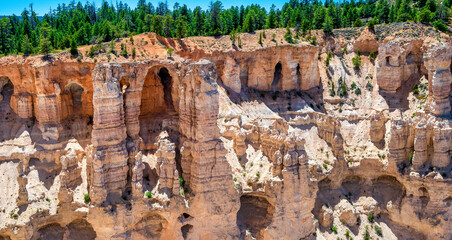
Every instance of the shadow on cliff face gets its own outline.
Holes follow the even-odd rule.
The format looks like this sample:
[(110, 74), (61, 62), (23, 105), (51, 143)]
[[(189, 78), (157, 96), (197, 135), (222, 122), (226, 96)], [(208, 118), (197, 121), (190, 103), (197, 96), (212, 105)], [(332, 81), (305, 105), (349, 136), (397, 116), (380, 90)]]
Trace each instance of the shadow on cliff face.
[(174, 106), (173, 102), (172, 87), (173, 89), (172, 77), (167, 68), (158, 66), (150, 69), (147, 75), (143, 86), (142, 93), (139, 119), (140, 123), (140, 133), (145, 145), (143, 150), (155, 150), (155, 139), (162, 131), (166, 130), (169, 134), (172, 141), (177, 142), (179, 133), (177, 128), (179, 119), (178, 114)]
[[(48, 161), (45, 159), (40, 160), (36, 158), (31, 158), (29, 162), (29, 166), (32, 168), (36, 169), (38, 172), (40, 181), (43, 182), (45, 187), (50, 190), (50, 189), (54, 182), (55, 177), (60, 174), (62, 167), (63, 166), (59, 165), (52, 161)], [(81, 183), (80, 181), (79, 184)]]
[[(406, 68), (410, 70), (410, 75), (406, 79), (402, 79), (401, 86), (394, 92), (386, 91), (382, 89), (379, 89), (379, 93), (385, 100), (390, 110), (400, 109), (405, 110), (409, 108), (409, 103), (408, 98), (409, 94), (412, 90), (415, 84), (419, 84), (421, 77), (423, 76), (421, 68), (422, 68), (422, 54), (418, 53), (413, 53), (411, 52), (406, 55)], [(386, 57), (386, 60), (384, 64), (388, 67), (392, 67), (389, 60), (389, 57)]]
[(79, 239), (88, 240), (94, 240), (97, 236), (97, 235), (90, 223), (83, 219), (79, 219), (72, 222), (68, 225), (64, 227), (57, 223), (52, 223), (39, 228), (39, 230), (35, 232), (31, 238), (31, 240), (59, 240), (63, 239), (72, 240), (81, 240)]
[(30, 132), (34, 124), (34, 121), (29, 119), (23, 119), (18, 116), (11, 107), (11, 103), (12, 97), (14, 93), (14, 86), (8, 78), (4, 77), (0, 77), (0, 138), (0, 142), (13, 139), (19, 137), (22, 133), (26, 131)]
[(152, 191), (157, 184), (159, 176), (158, 177), (157, 171), (155, 168), (151, 168), (148, 163), (144, 163), (143, 176), (143, 190), (146, 191)]
[(397, 223), (391, 220), (390, 216), (387, 214), (381, 214), (377, 222), (381, 224), (381, 223), (385, 223), (391, 230), (391, 232), (398, 238), (396, 239), (405, 240), (412, 240), (423, 239), (427, 239), (425, 235), (420, 232), (417, 231), (409, 226), (404, 226)]
[[(384, 175), (374, 179), (366, 179), (360, 176), (351, 175), (342, 180), (342, 184), (338, 187), (335, 187), (333, 182), (327, 178), (318, 183), (319, 191), (318, 191), (314, 208), (312, 212), (317, 219), (320, 219), (322, 214), (322, 206), (330, 207), (334, 211), (336, 206), (341, 200), (345, 199), (353, 205), (360, 201), (362, 197), (370, 197), (376, 201), (376, 206), (380, 209), (382, 213), (389, 213), (387, 207), (390, 202), (393, 209), (400, 209), (402, 200), (406, 195), (405, 187), (393, 176)], [(329, 227), (321, 226), (321, 229), (325, 230), (329, 230)]]
[(263, 232), (267, 226), (269, 226), (273, 220), (273, 215), (275, 210), (273, 206), (268, 202), (266, 198), (258, 196), (250, 195), (243, 195), (240, 199), (241, 206), (237, 214), (237, 224), (241, 232), (243, 238), (248, 230), (252, 235), (258, 239), (263, 239)]
[(158, 214), (154, 213), (152, 213), (142, 218), (139, 222), (135, 224), (135, 231), (144, 237), (148, 239), (160, 239), (161, 234), (164, 229), (166, 228), (168, 223), (166, 219)]

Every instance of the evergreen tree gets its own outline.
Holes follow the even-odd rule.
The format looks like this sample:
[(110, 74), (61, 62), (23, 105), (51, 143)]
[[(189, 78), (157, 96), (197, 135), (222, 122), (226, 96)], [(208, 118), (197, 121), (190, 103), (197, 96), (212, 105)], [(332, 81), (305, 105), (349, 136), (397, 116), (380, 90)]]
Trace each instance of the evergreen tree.
[(325, 19), (325, 21), (323, 25), (323, 30), (326, 35), (327, 33), (327, 35), (332, 33), (333, 27), (333, 22), (332, 17), (327, 15)]
[(24, 35), (22, 42), (22, 50), (24, 54), (25, 55), (29, 55), (33, 53), (33, 51), (31, 43), (27, 35)]
[(46, 55), (50, 53), (51, 49), (51, 43), (48, 36), (51, 30), (50, 26), (46, 21), (41, 28), (40, 48), (40, 53)]
[(11, 51), (13, 46), (12, 41), (12, 29), (10, 21), (8, 17), (5, 17), (0, 19), (0, 53), (3, 54), (7, 54)]
[(72, 56), (78, 55), (77, 43), (76, 42), (73, 38), (71, 41), (71, 43), (70, 52)]

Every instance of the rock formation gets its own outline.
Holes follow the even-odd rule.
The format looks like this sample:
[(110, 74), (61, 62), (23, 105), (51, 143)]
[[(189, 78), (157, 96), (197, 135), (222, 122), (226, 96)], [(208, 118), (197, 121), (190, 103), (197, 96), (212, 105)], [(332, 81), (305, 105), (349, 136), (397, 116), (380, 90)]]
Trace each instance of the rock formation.
[[(349, 41), (336, 30), (334, 37), (325, 37), (320, 31), (313, 31), (319, 42), (315, 45), (300, 40), (296, 45), (283, 41), (284, 29), (267, 31), (274, 39), (265, 38), (262, 44), (257, 44), (257, 34), (241, 34), (242, 46), (232, 45), (228, 36), (169, 39), (150, 33), (133, 37), (139, 55), (134, 59), (100, 53), (95, 58), (71, 59), (65, 51), (50, 58), (9, 56), (0, 60), (0, 239), (314, 239), (361, 238), (367, 234), (376, 239), (452, 239), (452, 189), (451, 50), (449, 37), (402, 39), (394, 35), (380, 40), (367, 30)], [(359, 68), (354, 67), (352, 61), (360, 48), (362, 61)], [(175, 48), (175, 57), (163, 57), (167, 47)], [(329, 51), (334, 53), (327, 65), (325, 60)], [(120, 43), (132, 44), (125, 38)], [(369, 52), (377, 51), (375, 59)]]

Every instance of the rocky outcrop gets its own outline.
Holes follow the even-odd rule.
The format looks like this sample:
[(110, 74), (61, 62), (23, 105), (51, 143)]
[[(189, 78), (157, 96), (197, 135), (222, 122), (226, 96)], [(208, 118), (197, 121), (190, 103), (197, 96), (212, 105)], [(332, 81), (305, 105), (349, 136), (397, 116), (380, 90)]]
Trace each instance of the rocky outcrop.
[(432, 114), (439, 116), (450, 116), (451, 108), (450, 104), (449, 95), (451, 91), (452, 77), (450, 68), (451, 62), (451, 46), (445, 43), (440, 43), (430, 47), (427, 52), (424, 56), (425, 65), (428, 71), (429, 88), (429, 92), (431, 97), (431, 105), (430, 105)]
[[(298, 44), (283, 43), (284, 29), (274, 30), (276, 39), (257, 44), (256, 34), (243, 34), (240, 48), (231, 44), (229, 37), (168, 39), (152, 34), (134, 36), (138, 56), (134, 61), (117, 56), (97, 56), (96, 60), (84, 58), (79, 63), (61, 53), (46, 60), (36, 57), (7, 57), (0, 60), (0, 193), (0, 239), (307, 239), (315, 237), (333, 239), (346, 234), (358, 240), (368, 231), (372, 238), (404, 238), (407, 231), (414, 239), (450, 239), (452, 230), (449, 223), (451, 212), (452, 123), (450, 119), (451, 55), (447, 42), (420, 39), (379, 41), (366, 29), (365, 36), (349, 41), (330, 36), (322, 40), (318, 33), (318, 46), (300, 40)], [(362, 50), (360, 69), (353, 67), (354, 50)], [(167, 58), (162, 57), (170, 46), (175, 48), (175, 55)], [(325, 59), (329, 50), (335, 51), (327, 67)], [(376, 60), (368, 57), (379, 48)], [(418, 93), (413, 90), (417, 83)]]

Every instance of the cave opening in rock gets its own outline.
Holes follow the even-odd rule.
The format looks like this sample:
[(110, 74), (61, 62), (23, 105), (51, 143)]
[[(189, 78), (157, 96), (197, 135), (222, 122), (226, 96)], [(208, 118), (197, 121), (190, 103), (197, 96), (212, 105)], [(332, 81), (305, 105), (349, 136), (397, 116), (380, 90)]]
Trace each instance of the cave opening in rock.
[(65, 228), (60, 225), (57, 223), (52, 223), (40, 228), (37, 232), (35, 232), (31, 238), (31, 240), (58, 240), (63, 239), (65, 231)]
[(140, 122), (140, 135), (144, 141), (143, 150), (155, 150), (157, 146), (155, 141), (160, 134), (166, 131), (172, 141), (177, 143), (178, 135), (178, 112), (174, 105), (174, 95), (172, 91), (174, 86), (174, 80), (173, 75), (166, 67), (158, 66), (150, 68), (147, 74), (143, 85), (139, 118)]
[(84, 91), (84, 88), (78, 84), (76, 83), (72, 83), (66, 87), (64, 92), (71, 95), (72, 107), (73, 107), (72, 112), (72, 113), (78, 115), (82, 113), (82, 108), (83, 110), (82, 103), (82, 95)]
[(278, 62), (275, 67), (274, 71), (274, 75), (273, 80), (271, 87), (272, 87), (272, 91), (276, 91), (276, 90), (280, 89), (281, 82), (282, 76), (282, 66), (280, 62)]
[(152, 213), (144, 217), (136, 224), (135, 225), (135, 231), (147, 239), (160, 239), (163, 230), (167, 227), (168, 223), (168, 222), (165, 218), (160, 215), (155, 213)]
[(10, 80), (9, 79), (9, 78), (4, 77), (0, 77), (0, 120), (5, 121), (12, 120), (10, 116), (14, 113), (13, 112), (10, 106), (11, 98), (13, 94), (14, 90), (14, 86)]
[(274, 210), (274, 206), (268, 202), (268, 200), (264, 197), (252, 195), (243, 195), (240, 199), (241, 206), (237, 214), (237, 224), (242, 234), (245, 234), (245, 230), (249, 230), (253, 236), (260, 240), (263, 236), (263, 232), (267, 226), (269, 226), (273, 220)]
[(386, 208), (388, 202), (392, 202), (393, 206), (400, 206), (402, 199), (406, 194), (406, 190), (402, 183), (392, 176), (384, 175), (377, 178), (372, 181), (373, 185), (372, 186), (372, 195), (377, 202), (379, 203), (381, 208), (384, 209)]
[(79, 219), (72, 222), (67, 226), (67, 231), (65, 235), (65, 239), (70, 240), (77, 240), (81, 239), (88, 240), (92, 240), (96, 239), (97, 235), (92, 226), (90, 223), (83, 219)]
[(163, 86), (164, 98), (167, 111), (174, 111), (174, 109), (172, 97), (172, 92), (171, 94), (172, 88), (172, 78), (170, 74), (169, 73), (167, 68), (164, 67), (159, 70), (158, 75)]
[(300, 89), (301, 87), (301, 75), (300, 68), (300, 64), (297, 64), (296, 70), (297, 82), (297, 88)]
[(187, 225), (183, 225), (181, 228), (182, 235), (184, 239), (187, 239), (188, 238), (190, 233), (191, 233), (191, 231), (193, 228), (193, 226), (189, 224), (185, 224)]

